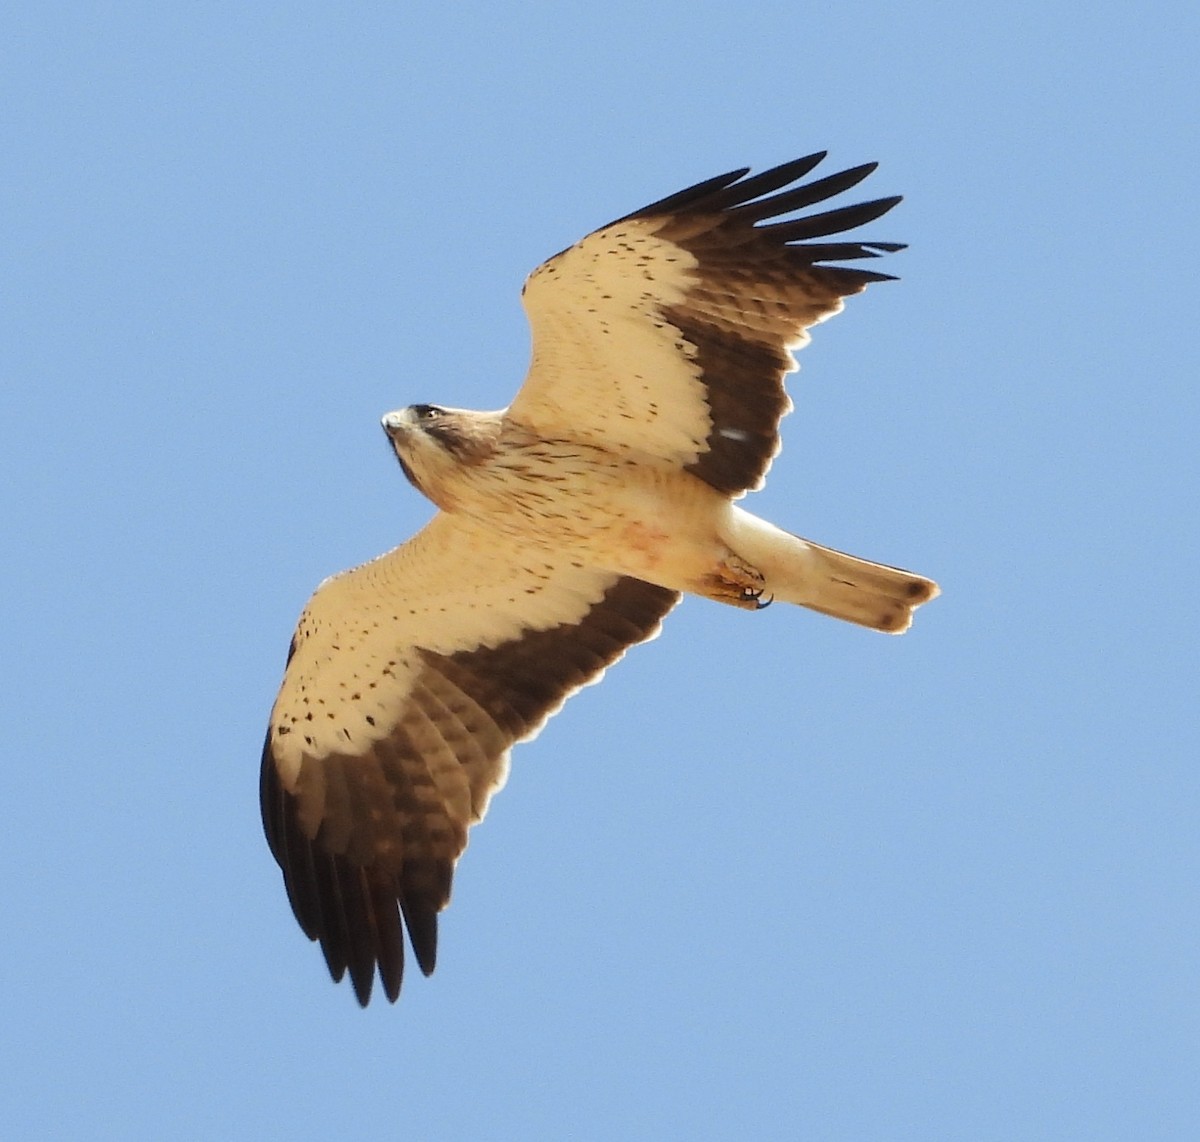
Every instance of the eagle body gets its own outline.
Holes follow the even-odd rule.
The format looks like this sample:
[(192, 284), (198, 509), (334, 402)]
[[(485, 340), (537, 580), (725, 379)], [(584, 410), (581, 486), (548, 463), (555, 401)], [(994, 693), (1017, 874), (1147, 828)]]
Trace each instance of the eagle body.
[(872, 163), (807, 183), (799, 182), (824, 156), (816, 154), (748, 178), (745, 170), (708, 180), (605, 226), (535, 270), (522, 293), (534, 336), (531, 370), (510, 407), (493, 413), (415, 404), (385, 415), (382, 425), (405, 475), (440, 511), (401, 547), (322, 583), (301, 616), (264, 745), (260, 789), (264, 826), (298, 922), (321, 947), (335, 980), (349, 971), (359, 1003), (367, 1004), (376, 972), (393, 1002), (400, 993), (407, 937), (423, 973), (436, 964), (437, 914), (448, 903), (453, 869), (490, 798), (507, 777), (511, 745), (534, 734), (577, 688), (596, 679), (632, 645), (651, 637), (684, 592), (754, 611), (777, 599), (892, 634), (908, 629), (915, 608), (938, 594), (932, 580), (818, 545), (757, 518), (734, 501), (760, 485), (779, 446), (779, 421), (791, 406), (782, 383), (808, 327), (840, 310), (843, 299), (887, 275), (830, 264), (894, 252), (898, 244), (818, 240), (871, 221), (895, 205), (895, 197), (771, 222), (848, 189), (874, 170)]
[(456, 458), (455, 444), (447, 444), (462, 428), (492, 415), (440, 409), (435, 420), (402, 410), (384, 418), (397, 453), (407, 454), (416, 485), (443, 509), (475, 522), (483, 530), (509, 539), (524, 553), (568, 558), (619, 574), (633, 575), (672, 589), (698, 591), (699, 578), (720, 560), (719, 520), (728, 513), (729, 499), (675, 465), (630, 449), (610, 450), (593, 441), (540, 437), (517, 425), (496, 433), (490, 451), (462, 464)]

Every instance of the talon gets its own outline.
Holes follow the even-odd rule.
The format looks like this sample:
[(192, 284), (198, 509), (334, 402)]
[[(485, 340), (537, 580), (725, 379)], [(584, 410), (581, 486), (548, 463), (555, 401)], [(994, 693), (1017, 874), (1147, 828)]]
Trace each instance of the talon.
[(746, 604), (753, 604), (755, 610), (759, 610), (766, 609), (773, 601), (773, 596), (768, 596), (764, 602), (763, 597), (766, 589), (762, 587), (758, 587), (752, 588), (748, 587), (742, 589), (741, 596), (741, 601)]
[(755, 568), (732, 553), (718, 565), (711, 574), (702, 581), (703, 585), (699, 592), (712, 599), (746, 609), (760, 610), (771, 604), (772, 596), (763, 601), (765, 586), (762, 574)]

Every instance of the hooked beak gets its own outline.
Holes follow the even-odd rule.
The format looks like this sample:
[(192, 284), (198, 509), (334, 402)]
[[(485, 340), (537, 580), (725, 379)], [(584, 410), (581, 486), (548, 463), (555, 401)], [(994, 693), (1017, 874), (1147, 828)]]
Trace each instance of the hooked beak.
[(381, 418), (381, 425), (386, 435), (391, 439), (403, 434), (412, 427), (413, 421), (412, 413), (408, 408), (389, 412)]

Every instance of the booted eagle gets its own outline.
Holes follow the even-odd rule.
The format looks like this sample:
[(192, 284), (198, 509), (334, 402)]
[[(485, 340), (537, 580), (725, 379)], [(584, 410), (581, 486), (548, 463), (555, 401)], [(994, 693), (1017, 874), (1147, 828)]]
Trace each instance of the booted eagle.
[(533, 734), (567, 699), (637, 643), (653, 637), (683, 591), (754, 611), (777, 599), (878, 630), (899, 634), (939, 588), (929, 579), (831, 550), (777, 528), (734, 505), (737, 498), (760, 486), (779, 445), (778, 423), (791, 406), (783, 383), (808, 327), (837, 313), (848, 296), (889, 275), (836, 264), (901, 250), (897, 243), (846, 240), (839, 235), (881, 217), (900, 200), (895, 196), (785, 219), (858, 184), (876, 167), (871, 163), (802, 184), (825, 154), (810, 155), (749, 178), (744, 168), (704, 181), (604, 226), (534, 270), (522, 293), (533, 336), (532, 362), (524, 384), (507, 410), (483, 413), (419, 403), (383, 416), (382, 425), (406, 478), (441, 510), (401, 547), (322, 583), (299, 620), (261, 758), (261, 806), (266, 835), (303, 933), (319, 942), (334, 980), (349, 972), (359, 1004), (367, 1005), (376, 971), (390, 1002), (402, 988), (405, 927), (418, 967), (428, 976), (435, 967), (438, 912), (448, 904), (454, 866), (508, 770), (510, 747)]

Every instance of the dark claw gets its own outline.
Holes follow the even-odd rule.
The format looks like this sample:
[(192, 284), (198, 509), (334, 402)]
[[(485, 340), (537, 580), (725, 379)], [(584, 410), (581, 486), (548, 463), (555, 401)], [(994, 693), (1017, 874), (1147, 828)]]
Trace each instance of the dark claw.
[(757, 589), (744, 589), (742, 596), (743, 600), (747, 602), (754, 602), (756, 610), (760, 611), (769, 607), (774, 600), (773, 596), (769, 596), (763, 602), (764, 589), (761, 588)]

